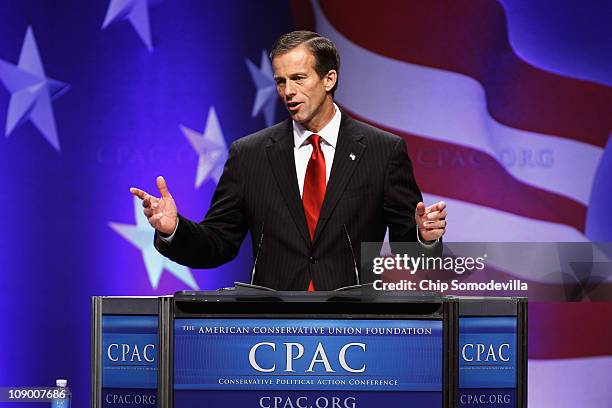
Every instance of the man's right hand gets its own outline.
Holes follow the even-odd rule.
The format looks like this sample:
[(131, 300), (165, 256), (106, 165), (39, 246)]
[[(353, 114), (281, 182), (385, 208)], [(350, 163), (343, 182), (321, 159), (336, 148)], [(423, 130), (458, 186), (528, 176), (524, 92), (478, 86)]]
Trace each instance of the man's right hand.
[(178, 211), (174, 200), (169, 192), (164, 179), (162, 176), (157, 176), (156, 183), (162, 198), (158, 198), (149, 194), (144, 191), (134, 187), (130, 188), (130, 192), (141, 199), (144, 209), (144, 213), (151, 225), (162, 234), (169, 235), (173, 234), (176, 228), (178, 221)]

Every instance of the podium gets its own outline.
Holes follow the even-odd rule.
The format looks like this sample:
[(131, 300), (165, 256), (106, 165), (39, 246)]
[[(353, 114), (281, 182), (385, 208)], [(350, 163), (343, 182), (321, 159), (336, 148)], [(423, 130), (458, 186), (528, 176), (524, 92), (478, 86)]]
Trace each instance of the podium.
[(367, 287), (339, 292), (291, 292), (261, 291), (250, 288), (198, 292), (186, 290), (167, 297), (136, 298), (92, 297), (92, 338), (91, 407), (192, 407), (249, 406), (267, 408), (410, 406), (429, 407), (526, 407), (527, 307), (524, 298), (465, 298), (426, 293), (379, 292)]

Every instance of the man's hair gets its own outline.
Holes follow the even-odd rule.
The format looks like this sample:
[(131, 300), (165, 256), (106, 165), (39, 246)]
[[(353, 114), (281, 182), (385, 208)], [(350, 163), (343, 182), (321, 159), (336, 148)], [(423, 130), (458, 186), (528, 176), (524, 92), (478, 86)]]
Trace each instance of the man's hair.
[(336, 82), (331, 91), (332, 98), (338, 85), (340, 58), (339, 53), (333, 42), (317, 33), (311, 31), (301, 30), (287, 33), (281, 36), (274, 44), (270, 53), (270, 59), (273, 60), (276, 56), (284, 54), (296, 48), (301, 45), (305, 45), (315, 57), (315, 70), (321, 79), (331, 70), (337, 71)]

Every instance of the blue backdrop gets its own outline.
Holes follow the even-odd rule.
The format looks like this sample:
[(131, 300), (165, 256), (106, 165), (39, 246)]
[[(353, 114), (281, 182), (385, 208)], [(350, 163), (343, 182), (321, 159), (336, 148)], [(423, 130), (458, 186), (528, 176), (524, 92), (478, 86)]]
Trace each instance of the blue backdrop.
[[(261, 53), (282, 33), (292, 28), (288, 5), (277, 1), (190, 1), (150, 2), (148, 17), (140, 18), (138, 8), (129, 1), (13, 1), (0, 2), (0, 73), (5, 87), (0, 86), (0, 129), (5, 130), (11, 115), (19, 122), (7, 138), (0, 138), (1, 208), (7, 222), (0, 241), (0, 343), (0, 385), (52, 385), (57, 378), (66, 376), (75, 392), (75, 407), (88, 405), (90, 297), (94, 295), (142, 295), (165, 294), (188, 288), (212, 289), (248, 279), (252, 253), (247, 239), (238, 259), (207, 274), (178, 268), (175, 274), (164, 267), (162, 257), (144, 261), (143, 254), (152, 253), (152, 231), (146, 226), (138, 229), (130, 187), (135, 185), (155, 193), (155, 176), (164, 174), (183, 214), (195, 219), (202, 219), (215, 187), (214, 177), (207, 177), (196, 187), (199, 155), (179, 126), (203, 134), (213, 107), (226, 144), (266, 126), (264, 114), (251, 117), (256, 89), (245, 58), (260, 66)], [(45, 71), (33, 79), (18, 77), (25, 69), (18, 69), (21, 53), (28, 62), (40, 58)], [(50, 106), (43, 100), (57, 90), (44, 77), (66, 83)], [(101, 29), (111, 5), (118, 7), (118, 19)], [(145, 31), (150, 26), (153, 47), (150, 51), (136, 29)], [(11, 92), (25, 84), (30, 101)], [(53, 118), (57, 131), (57, 148), (51, 143)], [(36, 44), (23, 45), (30, 29)], [(285, 114), (279, 109), (277, 121)]]

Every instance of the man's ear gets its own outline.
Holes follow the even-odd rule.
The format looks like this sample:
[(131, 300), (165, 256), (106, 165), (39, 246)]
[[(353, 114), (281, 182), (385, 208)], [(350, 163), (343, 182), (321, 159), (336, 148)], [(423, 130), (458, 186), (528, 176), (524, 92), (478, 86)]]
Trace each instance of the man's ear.
[(324, 78), (325, 82), (325, 88), (328, 93), (332, 90), (335, 85), (337, 81), (337, 71), (335, 70), (330, 70), (325, 76)]

